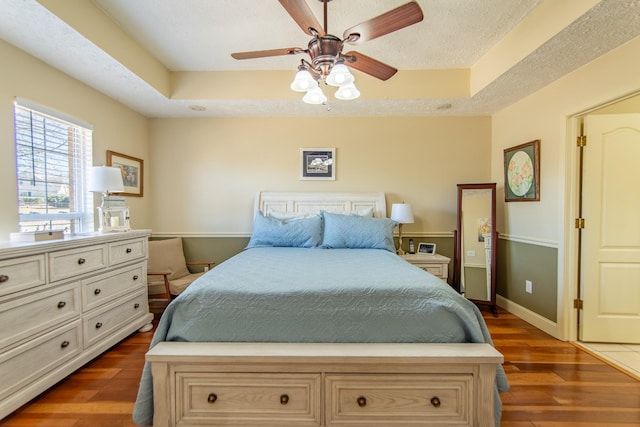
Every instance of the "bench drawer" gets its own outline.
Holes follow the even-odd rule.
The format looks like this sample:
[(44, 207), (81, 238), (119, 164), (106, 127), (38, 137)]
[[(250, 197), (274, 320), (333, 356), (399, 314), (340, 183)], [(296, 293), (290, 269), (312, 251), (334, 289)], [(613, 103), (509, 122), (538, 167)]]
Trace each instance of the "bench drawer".
[(437, 425), (472, 426), (473, 403), (473, 376), (469, 374), (437, 374), (391, 375), (385, 374), (355, 375), (326, 375), (327, 426), (392, 426), (410, 425), (433, 426)]
[(202, 424), (220, 426), (252, 425), (259, 426), (320, 426), (320, 374), (286, 374), (200, 373), (178, 373), (177, 378), (178, 400), (179, 404), (176, 420), (179, 425)]

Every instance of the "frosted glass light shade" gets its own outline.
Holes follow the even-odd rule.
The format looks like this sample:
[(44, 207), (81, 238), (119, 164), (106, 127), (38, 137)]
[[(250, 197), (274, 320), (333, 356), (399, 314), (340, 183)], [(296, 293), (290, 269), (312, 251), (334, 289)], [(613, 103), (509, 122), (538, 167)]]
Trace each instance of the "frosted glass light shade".
[(91, 171), (88, 189), (92, 192), (109, 193), (124, 192), (124, 188), (122, 176), (120, 168), (116, 167), (100, 166), (93, 166)]
[(409, 204), (401, 203), (399, 204), (392, 204), (391, 216), (390, 218), (398, 223), (403, 224), (414, 223), (414, 218), (412, 210), (412, 206)]
[(322, 104), (326, 102), (327, 98), (322, 91), (319, 86), (317, 86), (310, 90), (304, 95), (303, 100), (305, 103), (312, 104)]
[(359, 91), (353, 83), (352, 83), (341, 86), (336, 92), (334, 96), (338, 99), (343, 100), (352, 100), (357, 98), (361, 95)]
[(355, 78), (350, 72), (347, 66), (341, 63), (337, 63), (339, 64), (334, 65), (331, 71), (326, 79), (326, 84), (334, 86), (340, 86), (347, 85), (354, 82)]
[(309, 71), (304, 69), (297, 72), (295, 77), (290, 86), (291, 89), (298, 92), (305, 92), (312, 89), (317, 86), (317, 83)]

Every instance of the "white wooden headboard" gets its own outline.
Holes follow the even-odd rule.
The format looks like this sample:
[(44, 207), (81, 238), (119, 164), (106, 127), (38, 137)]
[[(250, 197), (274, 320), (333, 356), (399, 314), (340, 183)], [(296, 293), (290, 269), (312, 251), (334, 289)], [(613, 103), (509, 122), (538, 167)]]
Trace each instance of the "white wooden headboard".
[(256, 194), (255, 203), (255, 209), (266, 214), (271, 211), (283, 213), (316, 213), (322, 210), (334, 213), (346, 214), (363, 212), (369, 209), (373, 209), (373, 217), (386, 218), (386, 202), (384, 193), (318, 193), (296, 192), (269, 192), (263, 191)]

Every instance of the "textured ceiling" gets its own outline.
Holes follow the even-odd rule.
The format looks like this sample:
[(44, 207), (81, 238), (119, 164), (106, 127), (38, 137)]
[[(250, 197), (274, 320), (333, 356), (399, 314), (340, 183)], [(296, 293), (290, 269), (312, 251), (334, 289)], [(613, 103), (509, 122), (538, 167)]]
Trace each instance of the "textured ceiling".
[[(467, 97), (388, 97), (362, 98), (352, 101), (331, 101), (325, 106), (310, 106), (292, 98), (288, 87), (282, 87), (283, 96), (256, 99), (203, 97), (199, 99), (179, 99), (165, 95), (95, 41), (85, 37), (86, 30), (75, 28), (45, 7), (47, 0), (1, 0), (3, 10), (0, 16), (0, 38), (18, 47), (149, 117), (315, 115), (487, 115), (505, 107), (640, 34), (640, 0), (604, 0), (596, 4), (552, 37), (529, 51), (518, 62), (496, 77), (477, 93)], [(112, 20), (138, 44), (169, 71), (219, 71), (284, 70), (294, 75), (300, 56), (288, 56), (240, 61), (231, 58), (231, 52), (292, 47), (306, 47), (310, 37), (304, 33), (276, 0), (85, 0)], [(542, 4), (542, 0), (417, 0), (426, 18), (420, 23), (358, 46), (353, 49), (403, 70), (470, 69)], [(408, 0), (333, 0), (328, 5), (328, 32), (341, 36), (344, 29), (404, 4)], [(322, 23), (322, 4), (316, 0), (306, 0), (318, 19)], [(206, 111), (197, 113), (187, 107), (193, 104), (204, 106)], [(452, 104), (449, 110), (438, 109), (442, 104)], [(371, 78), (357, 73), (357, 79)]]

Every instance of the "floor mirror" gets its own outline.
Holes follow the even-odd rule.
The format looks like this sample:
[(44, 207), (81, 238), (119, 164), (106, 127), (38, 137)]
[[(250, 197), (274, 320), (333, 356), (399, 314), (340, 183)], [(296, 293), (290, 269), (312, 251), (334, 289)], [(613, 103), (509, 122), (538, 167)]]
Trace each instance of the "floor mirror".
[(496, 302), (496, 287), (497, 233), (495, 229), (496, 217), (496, 183), (481, 183), (479, 184), (458, 184), (457, 209), (457, 228), (455, 232), (454, 265), (453, 285), (464, 296), (478, 305), (488, 306), (497, 317)]

